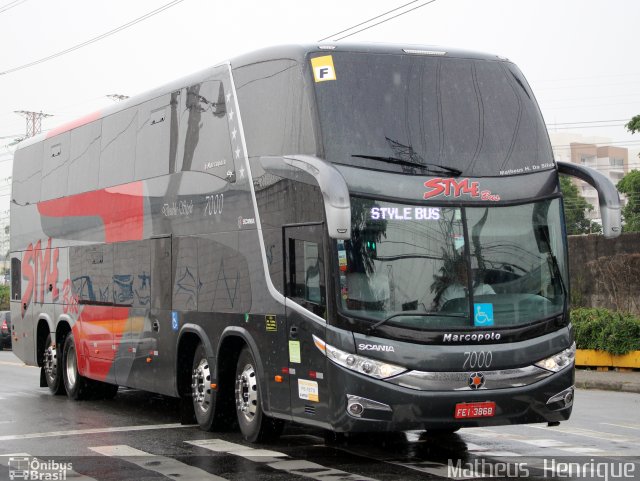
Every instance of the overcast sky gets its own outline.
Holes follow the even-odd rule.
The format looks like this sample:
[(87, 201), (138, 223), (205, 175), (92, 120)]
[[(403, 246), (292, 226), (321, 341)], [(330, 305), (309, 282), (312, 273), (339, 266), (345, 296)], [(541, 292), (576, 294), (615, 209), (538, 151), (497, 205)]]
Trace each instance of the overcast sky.
[[(41, 111), (55, 116), (43, 121), (43, 131), (112, 103), (107, 94), (135, 95), (233, 56), (270, 45), (316, 41), (409, 2), (405, 0), (349, 0), (313, 2), (297, 0), (242, 1), (184, 0), (129, 28), (58, 58), (16, 71), (11, 70), (82, 43), (128, 23), (171, 2), (167, 0), (0, 0), (0, 72), (10, 72), (0, 75), (0, 160), (7, 155), (8, 136), (25, 134), (25, 122), (14, 110)], [(440, 45), (504, 55), (516, 63), (528, 78), (549, 126), (566, 132), (569, 122), (613, 121), (614, 127), (572, 128), (583, 135), (601, 135), (632, 149), (640, 147), (640, 135), (630, 136), (622, 125), (640, 111), (640, 60), (639, 46), (640, 0), (438, 0), (343, 40)], [(0, 195), (7, 193), (2, 180), (11, 173), (10, 162), (0, 162)], [(419, 0), (373, 23), (428, 2)], [(7, 199), (0, 196), (0, 211)]]

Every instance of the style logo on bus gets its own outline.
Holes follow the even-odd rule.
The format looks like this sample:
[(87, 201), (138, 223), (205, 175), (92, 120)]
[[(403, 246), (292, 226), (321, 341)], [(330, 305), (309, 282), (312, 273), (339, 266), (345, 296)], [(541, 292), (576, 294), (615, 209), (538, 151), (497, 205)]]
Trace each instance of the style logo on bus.
[(432, 178), (425, 182), (424, 186), (430, 190), (424, 193), (423, 200), (442, 195), (448, 197), (460, 198), (464, 195), (474, 198), (486, 201), (500, 201), (500, 195), (491, 193), (489, 190), (481, 190), (478, 181), (472, 181), (468, 179), (457, 180), (452, 178)]
[(50, 297), (50, 301), (54, 302), (59, 298), (58, 280), (59, 272), (58, 270), (59, 248), (52, 248), (52, 241), (49, 237), (45, 248), (39, 239), (35, 245), (30, 243), (25, 253), (21, 264), (22, 278), (28, 282), (22, 296), (22, 316), (24, 316), (28, 307), (32, 301), (41, 304), (45, 302), (45, 296)]

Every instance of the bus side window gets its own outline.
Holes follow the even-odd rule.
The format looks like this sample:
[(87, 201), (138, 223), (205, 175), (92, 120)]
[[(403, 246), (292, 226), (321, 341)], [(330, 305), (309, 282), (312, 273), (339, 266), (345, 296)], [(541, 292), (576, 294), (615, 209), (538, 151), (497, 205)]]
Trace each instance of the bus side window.
[[(224, 70), (216, 73), (216, 78), (210, 78), (201, 83), (190, 86), (181, 91), (182, 98), (180, 125), (180, 143), (178, 148), (183, 150), (182, 164), (176, 166), (176, 170), (205, 172), (229, 181), (235, 181), (236, 162), (241, 163), (240, 155), (236, 161), (231, 148), (231, 134), (229, 129), (230, 119), (227, 114), (233, 108), (227, 105), (227, 91), (224, 80), (226, 73)], [(234, 136), (239, 135), (235, 131)]]
[(43, 155), (41, 191), (41, 200), (46, 200), (59, 198), (66, 195), (69, 175), (70, 147), (70, 132), (64, 132), (54, 137), (47, 139), (43, 142)]
[[(21, 285), (21, 259), (12, 256), (11, 261), (11, 300), (22, 300)], [(20, 255), (19, 253), (16, 254)]]
[(102, 122), (101, 149), (99, 175), (99, 187), (103, 188), (133, 182), (136, 151), (136, 144), (138, 125), (138, 108), (128, 108), (105, 117)]
[(100, 119), (74, 129), (70, 133), (69, 163), (68, 176), (67, 195), (73, 195), (98, 189), (98, 180), (100, 168), (100, 154), (102, 130), (102, 120)]
[(172, 118), (173, 113), (171, 107), (172, 95), (168, 94), (150, 100), (141, 104), (138, 110), (138, 129), (136, 145), (134, 179), (141, 180), (169, 174), (169, 167), (170, 147), (172, 135), (172, 128), (177, 131), (177, 125), (171, 125), (178, 120)]
[[(35, 144), (16, 150), (13, 174), (13, 180), (12, 201), (17, 205), (37, 204), (40, 200), (41, 188), (41, 179), (43, 152), (43, 141)], [(11, 233), (15, 236), (19, 230), (14, 228)]]
[(324, 269), (322, 257), (321, 246), (317, 243), (304, 240), (293, 239), (289, 239), (289, 258), (290, 262), (289, 275), (289, 294), (292, 298), (296, 298), (319, 307), (324, 306), (326, 301), (325, 296), (325, 290)]

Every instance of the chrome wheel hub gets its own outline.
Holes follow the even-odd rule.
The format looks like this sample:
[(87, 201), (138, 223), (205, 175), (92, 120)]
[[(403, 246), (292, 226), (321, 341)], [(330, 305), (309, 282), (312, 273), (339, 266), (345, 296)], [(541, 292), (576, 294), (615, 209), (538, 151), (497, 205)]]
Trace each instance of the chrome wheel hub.
[(67, 376), (67, 382), (71, 388), (76, 385), (77, 374), (76, 355), (74, 346), (67, 350), (65, 367)]
[(238, 411), (242, 413), (248, 422), (252, 422), (256, 414), (258, 401), (257, 378), (254, 367), (248, 363), (236, 380), (236, 386), (235, 390), (236, 398), (236, 407)]
[(193, 402), (200, 410), (205, 412), (210, 408), (212, 399), (211, 378), (210, 366), (206, 359), (202, 359), (195, 368), (192, 373), (192, 381), (191, 385)]
[(49, 345), (44, 353), (44, 367), (46, 376), (50, 379), (55, 379), (57, 372), (57, 350), (55, 345)]

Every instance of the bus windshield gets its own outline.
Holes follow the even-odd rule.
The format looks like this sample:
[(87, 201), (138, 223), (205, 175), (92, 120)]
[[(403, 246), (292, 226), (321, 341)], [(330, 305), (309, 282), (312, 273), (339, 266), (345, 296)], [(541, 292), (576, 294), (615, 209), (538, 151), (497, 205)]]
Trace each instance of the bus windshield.
[(559, 199), (506, 207), (447, 207), (400, 204), (383, 201), (352, 197), (352, 238), (346, 241), (336, 241), (341, 310), (346, 315), (411, 329), (492, 328), (521, 326), (562, 313), (567, 295), (566, 281), (567, 276), (561, 231), (561, 207)]
[(331, 162), (371, 169), (417, 175), (439, 175), (443, 173), (473, 177), (511, 175), (553, 168), (552, 152), (543, 120), (528, 84), (516, 66), (506, 61), (425, 56), (343, 52), (332, 52), (336, 78), (330, 81), (316, 82), (315, 87), (325, 158)]

